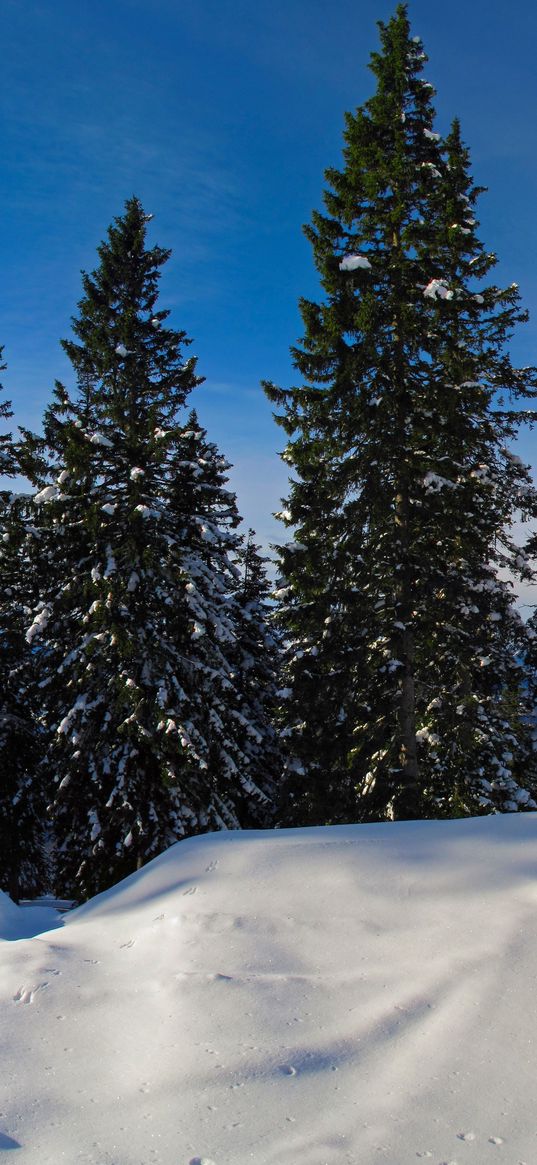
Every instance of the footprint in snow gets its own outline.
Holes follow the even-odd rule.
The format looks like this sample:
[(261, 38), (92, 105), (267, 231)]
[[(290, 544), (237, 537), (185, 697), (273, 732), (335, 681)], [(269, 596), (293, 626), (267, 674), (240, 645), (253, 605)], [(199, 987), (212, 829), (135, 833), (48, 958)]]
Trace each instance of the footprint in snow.
[(187, 889), (183, 892), (183, 896), (186, 896), (195, 894), (197, 890), (197, 886), (192, 886)]
[(205, 872), (211, 872), (215, 870), (218, 866), (218, 860), (214, 860), (209, 863), (209, 865), (205, 868)]
[(126, 942), (121, 944), (120, 943), (120, 948), (123, 949), (127, 949), (132, 948), (135, 944), (135, 940), (130, 940)]
[(503, 1144), (504, 1143), (503, 1138), (498, 1137), (494, 1136), (492, 1136), (488, 1138), (489, 1142), (490, 1143), (498, 1146)]
[(37, 992), (44, 989), (48, 986), (47, 982), (38, 984), (32, 988), (20, 987), (13, 999), (13, 1001), (18, 1004), (30, 1004), (32, 1003)]
[(206, 1157), (195, 1157), (190, 1160), (189, 1165), (215, 1165), (215, 1162), (213, 1160)]
[(297, 1076), (297, 1070), (294, 1066), (290, 1065), (283, 1065), (281, 1069), (282, 1074), (289, 1076)]
[(458, 1139), (465, 1142), (471, 1142), (475, 1140), (476, 1136), (474, 1132), (468, 1132), (464, 1133), (462, 1132), (457, 1134)]

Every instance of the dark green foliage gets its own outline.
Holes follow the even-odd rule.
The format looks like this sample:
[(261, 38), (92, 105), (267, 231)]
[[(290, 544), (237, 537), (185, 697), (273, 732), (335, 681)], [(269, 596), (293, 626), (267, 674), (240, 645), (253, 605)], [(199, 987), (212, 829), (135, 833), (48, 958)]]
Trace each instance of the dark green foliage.
[[(16, 462), (11, 433), (2, 433), (0, 436), (0, 476), (9, 476), (16, 472)], [(10, 402), (4, 400), (0, 402), (0, 420), (4, 421), (9, 419), (13, 416)], [(0, 363), (0, 372), (5, 371), (6, 367), (5, 363)], [(0, 347), (0, 362), (2, 359), (3, 351), (3, 347)], [(1, 384), (0, 391), (3, 391)]]
[[(254, 542), (255, 534), (251, 528), (237, 553), (240, 574), (235, 594), (239, 614), (236, 652), (238, 683), (255, 730), (246, 732), (244, 739), (244, 749), (248, 757), (251, 777), (269, 796), (266, 824), (273, 824), (274, 776), (282, 771), (283, 753), (275, 723), (275, 716), (278, 700), (278, 682), (282, 645), (272, 617), (273, 613), (269, 601), (271, 587), (266, 572), (267, 559), (260, 554), (260, 547)], [(260, 729), (263, 725), (265, 729), (262, 735)]]
[[(21, 896), (43, 891), (46, 880), (46, 863), (44, 855), (46, 799), (37, 769), (42, 743), (36, 712), (35, 687), (35, 661), (25, 640), (25, 629), (32, 598), (25, 554), (27, 500), (2, 490), (0, 496), (0, 885), (16, 902)], [(17, 471), (16, 449), (9, 434), (0, 435), (0, 473), (12, 477)], [(7, 420), (11, 415), (9, 402), (0, 403), (0, 417)]]
[(238, 631), (235, 572), (229, 557), (238, 543), (235, 500), (225, 489), (225, 464), (193, 418), (185, 423), (185, 398), (198, 383), (194, 358), (185, 359), (186, 335), (167, 326), (168, 312), (157, 307), (158, 278), (169, 252), (146, 246), (147, 217), (137, 199), (131, 199), (99, 249), (100, 267), (83, 278), (84, 295), (73, 328), (75, 339), (63, 343), (77, 375), (76, 394), (57, 384), (54, 402), (45, 415), (45, 449), (28, 438), (24, 450), (38, 490), (40, 559), (47, 563), (42, 592), (28, 636), (39, 648), (44, 722), (51, 741), (46, 762), (58, 773), (52, 808), (56, 842), (56, 878), (60, 893), (86, 897), (110, 885), (183, 836), (209, 830), (266, 821), (270, 779), (261, 788), (251, 779), (242, 736), (251, 729), (263, 737), (265, 726), (255, 723), (237, 686), (234, 656)]
[(375, 96), (346, 120), (343, 169), (329, 169), (324, 213), (315, 212), (307, 231), (324, 294), (322, 302), (301, 301), (305, 333), (293, 356), (304, 386), (285, 391), (267, 384), (268, 395), (282, 410), (278, 418), (290, 439), (283, 456), (295, 473), (283, 517), (295, 533), (294, 541), (281, 549), (280, 620), (288, 635), (286, 698), (281, 715), (294, 755), (287, 783), (291, 822), (319, 822), (447, 815), (535, 807), (536, 775), (529, 736), (524, 727), (526, 691), (517, 658), (528, 639), (500, 571), (507, 567), (517, 578), (533, 578), (532, 562), (512, 541), (510, 526), (515, 516), (527, 519), (537, 514), (537, 497), (527, 468), (509, 453), (507, 443), (533, 414), (516, 410), (517, 398), (536, 395), (536, 370), (513, 368), (504, 347), (515, 324), (525, 319), (515, 284), (503, 290), (486, 280), (496, 261), (477, 239), (475, 208), (480, 191), (470, 178), (468, 157), (456, 121), (445, 141), (433, 129), (432, 87), (420, 76), (425, 58), (419, 39), (411, 37), (405, 5), (400, 5), (394, 18), (380, 27), (381, 49), (370, 62), (377, 84)]

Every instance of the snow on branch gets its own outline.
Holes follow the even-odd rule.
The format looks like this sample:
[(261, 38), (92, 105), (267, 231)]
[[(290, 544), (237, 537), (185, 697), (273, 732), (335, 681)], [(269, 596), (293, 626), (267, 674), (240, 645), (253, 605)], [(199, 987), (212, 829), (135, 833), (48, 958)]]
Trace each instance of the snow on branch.
[(423, 290), (423, 296), (427, 298), (436, 299), (444, 299), (449, 300), (453, 298), (454, 292), (450, 290), (445, 280), (441, 279), (432, 279)]
[(357, 269), (371, 269), (371, 264), (369, 260), (366, 256), (358, 255), (348, 255), (343, 258), (339, 264), (339, 269), (343, 271), (353, 271)]
[(60, 493), (57, 485), (51, 485), (44, 488), (35, 495), (33, 500), (36, 505), (44, 504), (57, 499)]

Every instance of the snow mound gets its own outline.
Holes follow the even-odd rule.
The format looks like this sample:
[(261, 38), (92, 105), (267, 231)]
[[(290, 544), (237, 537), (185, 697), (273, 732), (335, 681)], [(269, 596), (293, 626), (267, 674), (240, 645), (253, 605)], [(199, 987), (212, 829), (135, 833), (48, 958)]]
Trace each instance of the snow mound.
[[(20, 1165), (83, 1161), (97, 1165), (315, 1165), (410, 1165), (420, 1157), (437, 1163), (470, 1159), (478, 1165), (501, 1159), (510, 1165), (535, 1159), (534, 1087), (537, 1039), (534, 981), (537, 952), (537, 813), (469, 820), (214, 834), (178, 843), (141, 871), (64, 917), (63, 929), (2, 946), (3, 1095), (0, 1148), (16, 1148)], [(0, 909), (12, 930), (26, 913), (1, 896)]]

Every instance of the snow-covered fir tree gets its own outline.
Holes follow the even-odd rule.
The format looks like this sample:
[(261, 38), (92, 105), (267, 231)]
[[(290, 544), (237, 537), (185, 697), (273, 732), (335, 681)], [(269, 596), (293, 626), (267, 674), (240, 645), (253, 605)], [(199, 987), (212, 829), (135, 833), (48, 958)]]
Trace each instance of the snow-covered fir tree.
[(271, 587), (266, 570), (269, 559), (262, 555), (260, 546), (255, 543), (255, 532), (250, 528), (237, 553), (240, 576), (236, 593), (238, 608), (237, 663), (240, 679), (239, 686), (247, 705), (251, 709), (258, 724), (267, 726), (263, 739), (258, 739), (258, 734), (250, 733), (246, 742), (252, 771), (258, 773), (257, 782), (264, 786), (268, 775), (282, 772), (283, 752), (276, 720), (278, 701), (278, 685), (282, 654), (282, 645), (274, 620), (273, 605), (270, 600)]
[(433, 86), (421, 76), (425, 56), (420, 39), (411, 35), (405, 4), (387, 24), (380, 24), (381, 49), (370, 62), (378, 86), (372, 99), (346, 119), (343, 169), (328, 169), (324, 208), (306, 229), (324, 292), (322, 302), (301, 301), (305, 334), (293, 357), (305, 384), (289, 391), (266, 385), (289, 439), (283, 455), (294, 476), (282, 516), (295, 538), (281, 549), (280, 618), (288, 639), (282, 720), (291, 749), (287, 789), (290, 821), (318, 822), (451, 815), (535, 807), (536, 773), (525, 715), (527, 692), (521, 663), (528, 637), (503, 574), (505, 567), (519, 580), (534, 577), (531, 559), (513, 540), (511, 522), (537, 514), (537, 496), (527, 468), (508, 448), (527, 412), (517, 407), (517, 399), (535, 395), (536, 370), (513, 368), (506, 347), (514, 325), (523, 319), (517, 287), (498, 288), (488, 277), (497, 260), (478, 239), (475, 211), (480, 189), (474, 185), (457, 122), (444, 140), (434, 128)]
[[(0, 477), (7, 476), (11, 476), (16, 470), (16, 465), (15, 454), (12, 442), (12, 434), (3, 432), (0, 435)], [(0, 403), (0, 421), (3, 423), (9, 420), (13, 415), (10, 402), (3, 399)], [(4, 348), (0, 345), (0, 372), (6, 371), (6, 364), (2, 362)], [(3, 386), (0, 385), (0, 391), (3, 391)]]
[[(243, 538), (238, 532), (240, 518), (234, 493), (227, 488), (229, 464), (208, 437), (193, 410), (188, 419), (172, 470), (169, 504), (182, 539), (181, 566), (186, 582), (186, 598), (196, 649), (184, 673), (184, 686), (188, 687), (191, 710), (188, 728), (189, 742), (220, 794), (220, 804), (212, 806), (220, 824), (230, 828), (268, 825), (274, 816), (275, 775), (281, 767), (271, 719), (277, 662), (275, 646), (267, 625), (268, 613), (263, 614), (260, 593), (258, 606), (253, 603), (250, 589), (246, 592), (240, 568)], [(253, 638), (257, 630), (257, 653), (263, 652), (264, 665), (253, 655)], [(253, 670), (256, 664), (258, 684), (254, 682)], [(250, 636), (246, 629), (255, 624)]]
[(40, 557), (47, 562), (43, 591), (27, 634), (41, 654), (43, 718), (52, 739), (47, 760), (55, 766), (57, 785), (52, 797), (58, 890), (83, 898), (105, 888), (183, 836), (207, 830), (266, 821), (269, 780), (262, 789), (251, 778), (240, 735), (249, 728), (248, 714), (234, 678), (235, 630), (231, 598), (236, 579), (226, 551), (233, 548), (235, 515), (223, 489), (223, 467), (211, 446), (212, 470), (208, 464), (204, 436), (185, 424), (184, 405), (190, 390), (200, 383), (194, 358), (185, 359), (186, 335), (167, 326), (168, 312), (157, 305), (159, 273), (170, 252), (146, 246), (147, 214), (133, 197), (99, 249), (99, 268), (83, 277), (83, 296), (73, 326), (74, 338), (63, 343), (77, 375), (76, 393), (57, 384), (55, 399), (45, 416), (45, 440), (50, 460), (47, 474), (35, 479), (38, 491), (34, 500), (42, 513)]
[[(32, 597), (29, 591), (29, 575), (24, 551), (27, 535), (27, 500), (3, 489), (0, 493), (0, 887), (8, 892), (16, 902), (21, 895), (35, 894), (43, 890), (46, 877), (46, 863), (44, 853), (44, 825), (46, 801), (42, 784), (37, 773), (38, 761), (42, 745), (33, 695), (36, 663), (25, 640), (25, 627)], [(16, 450), (10, 433), (1, 433), (0, 438), (0, 475), (9, 478), (17, 474)], [(4, 421), (12, 416), (9, 403), (3, 400), (0, 404), (0, 418)]]

